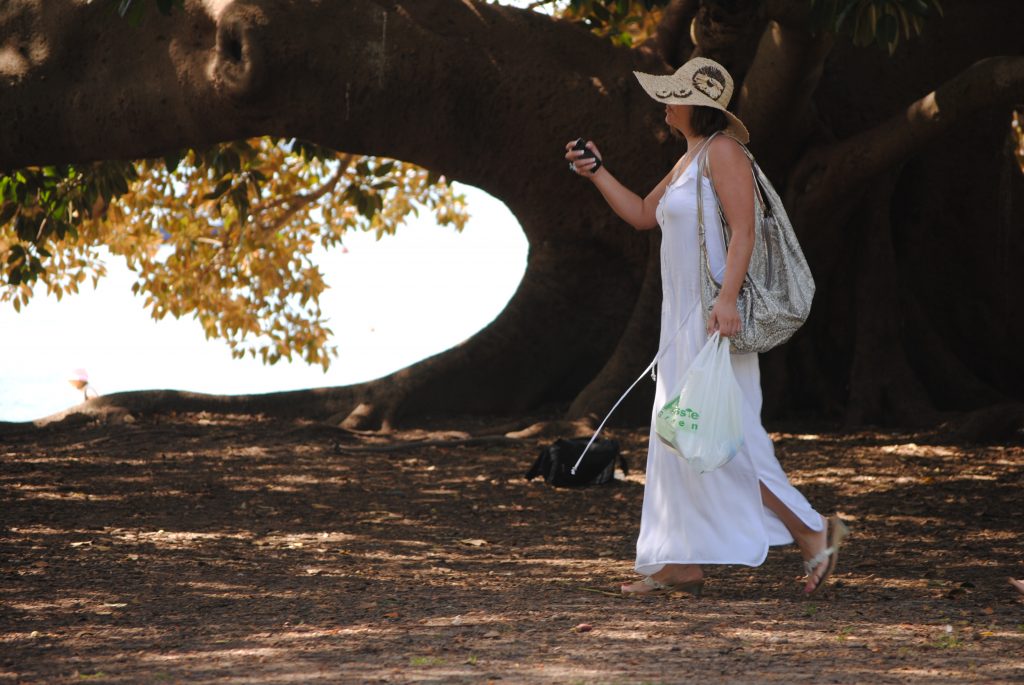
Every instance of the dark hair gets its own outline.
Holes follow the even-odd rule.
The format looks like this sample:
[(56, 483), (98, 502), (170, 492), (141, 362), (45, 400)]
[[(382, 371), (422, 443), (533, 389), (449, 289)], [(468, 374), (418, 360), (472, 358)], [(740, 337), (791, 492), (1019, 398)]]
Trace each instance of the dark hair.
[(717, 108), (707, 106), (697, 105), (692, 108), (690, 120), (690, 125), (694, 133), (699, 136), (709, 136), (719, 131), (725, 130), (729, 126), (729, 121), (724, 112)]

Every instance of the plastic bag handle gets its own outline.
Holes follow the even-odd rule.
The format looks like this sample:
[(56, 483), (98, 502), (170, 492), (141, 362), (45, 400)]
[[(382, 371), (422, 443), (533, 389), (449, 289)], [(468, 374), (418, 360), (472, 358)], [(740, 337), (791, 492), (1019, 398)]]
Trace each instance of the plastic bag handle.
[[(583, 459), (613, 413), (635, 387), (654, 367), (678, 335), (694, 312), (701, 307), (699, 302), (694, 304), (690, 311), (683, 319), (676, 331), (666, 343), (664, 347), (659, 350), (651, 362), (615, 403), (601, 422), (578, 459), (570, 471), (572, 475), (576, 475), (576, 471)], [(718, 335), (717, 330), (713, 335)]]

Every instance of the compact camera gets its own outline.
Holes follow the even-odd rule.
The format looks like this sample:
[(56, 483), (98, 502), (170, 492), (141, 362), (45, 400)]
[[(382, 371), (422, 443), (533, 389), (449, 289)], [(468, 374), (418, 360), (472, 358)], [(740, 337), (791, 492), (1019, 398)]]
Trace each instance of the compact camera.
[(596, 165), (591, 169), (591, 173), (596, 172), (602, 165), (602, 161), (598, 159), (595, 153), (586, 147), (586, 140), (581, 137), (576, 140), (572, 149), (582, 151), (585, 153), (581, 156), (581, 159), (593, 159), (596, 161)]

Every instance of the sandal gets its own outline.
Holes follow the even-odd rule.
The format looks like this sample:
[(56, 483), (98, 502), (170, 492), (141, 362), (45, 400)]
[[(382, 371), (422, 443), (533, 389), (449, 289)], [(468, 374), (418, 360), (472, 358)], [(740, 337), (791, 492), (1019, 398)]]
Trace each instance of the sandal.
[(804, 597), (809, 597), (815, 594), (826, 582), (836, 567), (839, 550), (844, 540), (849, 534), (849, 529), (837, 515), (833, 515), (826, 521), (827, 533), (827, 547), (810, 559), (805, 561), (803, 565), (806, 577), (811, 578), (818, 567), (827, 560), (828, 564), (824, 572), (811, 591), (804, 591)]
[(704, 584), (704, 578), (678, 583), (665, 583), (656, 580), (650, 576), (646, 576), (639, 582), (646, 587), (639, 589), (632, 589), (628, 590), (626, 585), (619, 586), (621, 591), (624, 595), (641, 595), (667, 593), (679, 591), (688, 593), (695, 597), (700, 597)]

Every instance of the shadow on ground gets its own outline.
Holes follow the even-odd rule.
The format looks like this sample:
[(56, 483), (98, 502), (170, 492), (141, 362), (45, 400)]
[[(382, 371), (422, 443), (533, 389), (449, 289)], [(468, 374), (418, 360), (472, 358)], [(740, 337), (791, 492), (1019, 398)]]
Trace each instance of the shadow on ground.
[(1024, 575), (1020, 542), (1024, 448), (1017, 446), (958, 447), (931, 433), (775, 434), (780, 461), (819, 511), (840, 511), (854, 531), (832, 586), (812, 602), (798, 599), (799, 554), (792, 548), (774, 550), (760, 569), (712, 567), (704, 598), (681, 595), (628, 599), (616, 595), (618, 582), (629, 579), (642, 499), (646, 430), (616, 433), (639, 472), (613, 487), (560, 491), (522, 477), (541, 443), (529, 441), (492, 446), (438, 447), (388, 453), (343, 453), (335, 448), (356, 439), (332, 429), (253, 417), (180, 416), (137, 417), (134, 422), (31, 429), (7, 427), (0, 434), (0, 682), (37, 683), (108, 682), (259, 683), (366, 682), (665, 683), (691, 680), (741, 682), (997, 682), (1024, 679), (1024, 601), (1005, 583), (1008, 575)]

